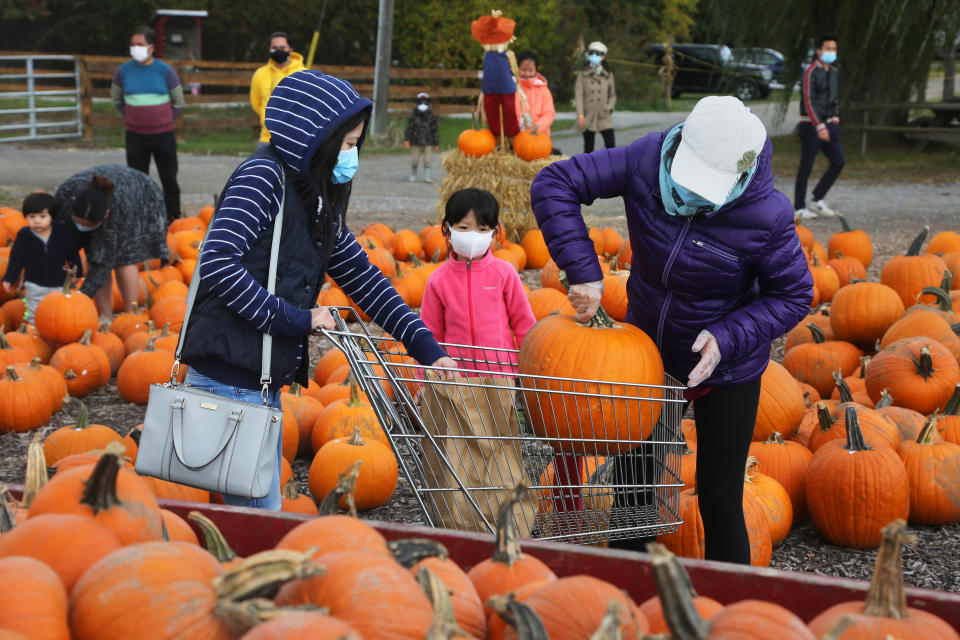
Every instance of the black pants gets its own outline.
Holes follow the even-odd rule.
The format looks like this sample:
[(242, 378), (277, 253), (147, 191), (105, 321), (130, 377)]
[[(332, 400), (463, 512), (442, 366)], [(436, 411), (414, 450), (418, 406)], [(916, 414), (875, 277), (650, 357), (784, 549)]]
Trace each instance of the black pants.
[(795, 184), (795, 196), (794, 205), (796, 210), (806, 207), (806, 197), (807, 183), (818, 152), (822, 150), (824, 154), (830, 162), (829, 166), (815, 187), (812, 194), (814, 202), (823, 199), (841, 172), (845, 164), (845, 157), (841, 142), (839, 126), (835, 124), (828, 124), (827, 128), (830, 138), (829, 142), (824, 142), (818, 136), (815, 127), (810, 122), (799, 122), (798, 127), (798, 132), (801, 142), (801, 157)]
[[(596, 132), (588, 130), (583, 130), (584, 146), (584, 153), (588, 153), (593, 151), (595, 147), (595, 136)], [(615, 147), (615, 138), (614, 129), (611, 128), (600, 131), (606, 148), (611, 148)]]
[[(708, 394), (694, 401), (697, 437), (697, 485), (700, 512), (704, 528), (706, 559), (745, 564), (750, 563), (750, 550), (742, 506), (744, 470), (756, 418), (760, 392), (760, 378), (753, 381), (735, 385), (716, 387)], [(647, 448), (646, 453), (631, 452), (618, 457), (614, 472), (614, 485), (653, 484), (660, 472), (652, 458), (652, 451)], [(652, 491), (638, 497), (633, 490), (616, 493), (614, 506), (635, 506), (637, 500), (653, 502), (655, 498)], [(609, 547), (644, 551), (652, 538), (638, 538), (611, 542)]]
[(143, 134), (126, 131), (126, 152), (127, 166), (149, 175), (150, 159), (154, 158), (163, 191), (168, 224), (180, 216), (180, 190), (177, 180), (178, 165), (177, 154), (177, 146), (174, 131), (155, 134)]

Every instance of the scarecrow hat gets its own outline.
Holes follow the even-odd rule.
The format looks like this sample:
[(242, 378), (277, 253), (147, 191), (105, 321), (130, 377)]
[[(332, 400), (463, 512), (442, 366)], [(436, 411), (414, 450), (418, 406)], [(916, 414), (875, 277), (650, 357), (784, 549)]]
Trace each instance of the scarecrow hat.
[(492, 45), (509, 43), (514, 37), (515, 21), (502, 16), (501, 10), (493, 10), (490, 16), (482, 16), (471, 23), (471, 31), (474, 38), (483, 45)]

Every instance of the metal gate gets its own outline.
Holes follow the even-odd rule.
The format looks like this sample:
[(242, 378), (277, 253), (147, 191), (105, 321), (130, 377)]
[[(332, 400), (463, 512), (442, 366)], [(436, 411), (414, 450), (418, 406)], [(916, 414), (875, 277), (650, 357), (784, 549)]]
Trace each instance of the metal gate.
[(66, 55), (2, 55), (0, 59), (0, 142), (10, 142), (54, 138), (74, 137), (82, 135), (81, 71), (78, 58)]

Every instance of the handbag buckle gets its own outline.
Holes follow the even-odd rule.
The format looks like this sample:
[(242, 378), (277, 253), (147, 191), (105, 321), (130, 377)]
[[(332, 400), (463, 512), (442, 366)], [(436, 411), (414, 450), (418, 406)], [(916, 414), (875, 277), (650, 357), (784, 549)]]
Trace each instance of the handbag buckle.
[(179, 359), (175, 359), (171, 370), (170, 383), (172, 385), (174, 385), (179, 374), (180, 364)]
[(185, 403), (185, 399), (181, 397), (182, 398), (174, 398), (171, 404), (171, 407), (176, 410), (183, 410)]

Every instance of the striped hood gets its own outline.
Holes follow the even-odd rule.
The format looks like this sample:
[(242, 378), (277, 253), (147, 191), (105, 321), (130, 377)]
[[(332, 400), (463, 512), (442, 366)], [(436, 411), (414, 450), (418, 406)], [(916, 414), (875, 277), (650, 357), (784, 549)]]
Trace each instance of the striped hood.
[[(274, 89), (266, 105), (264, 123), (271, 136), (271, 142), (283, 160), (301, 174), (308, 174), (311, 159), (329, 134), (337, 128), (343, 121), (364, 110), (369, 113), (372, 109), (371, 101), (359, 95), (350, 83), (335, 77), (312, 70), (302, 70), (291, 74), (281, 80)], [(366, 130), (359, 140), (358, 147), (362, 146)]]

